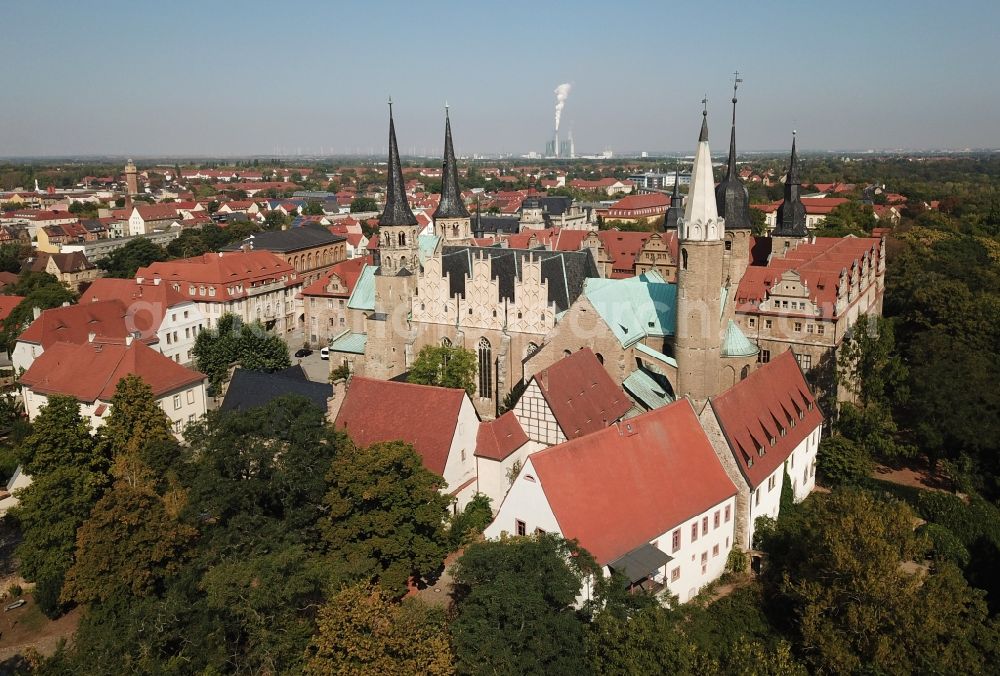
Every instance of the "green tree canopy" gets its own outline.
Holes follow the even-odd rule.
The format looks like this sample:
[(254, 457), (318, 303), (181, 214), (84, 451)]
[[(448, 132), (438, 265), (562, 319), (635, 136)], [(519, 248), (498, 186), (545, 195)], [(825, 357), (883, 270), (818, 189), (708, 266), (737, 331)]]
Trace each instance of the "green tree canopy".
[(350, 210), (351, 213), (373, 212), (378, 211), (378, 204), (374, 198), (366, 197), (358, 197), (351, 201)]
[(148, 266), (153, 263), (167, 260), (166, 250), (145, 237), (136, 237), (128, 242), (123, 246), (110, 252), (106, 257), (98, 261), (98, 265), (106, 272), (106, 276), (120, 278), (133, 278), (139, 268)]
[(333, 566), (342, 565), (347, 579), (378, 582), (387, 592), (396, 596), (402, 595), (410, 578), (420, 581), (434, 579), (441, 569), (447, 550), (447, 534), (444, 523), (450, 499), (440, 493), (445, 480), (424, 468), (420, 457), (409, 444), (401, 442), (375, 443), (363, 449), (349, 445), (334, 459), (327, 476), (330, 488), (325, 500), (329, 515), (322, 522), (324, 538), (331, 551)]
[(808, 499), (792, 518), (779, 521), (773, 537), (765, 544), (771, 559), (766, 583), (795, 619), (796, 644), (812, 670), (828, 673), (853, 673), (869, 665), (895, 673), (980, 673), (998, 638), (996, 625), (989, 625), (982, 592), (970, 588), (953, 565), (944, 563), (923, 571), (916, 565), (922, 562), (927, 543), (913, 534), (914, 512), (902, 503), (880, 502), (865, 492), (845, 491)]
[(550, 673), (583, 673), (587, 671), (584, 642), (585, 626), (573, 607), (587, 575), (599, 574), (591, 556), (571, 543), (550, 533), (471, 544), (453, 568), (457, 616), (452, 625), (453, 641), (461, 672), (468, 673), (535, 674)]
[(397, 605), (376, 585), (361, 584), (343, 589), (319, 610), (317, 631), (310, 643), (306, 656), (305, 673), (317, 675), (340, 674), (346, 676), (354, 674), (381, 676), (388, 674), (425, 674), (445, 676), (455, 673), (444, 613), (413, 598)]
[(95, 504), (87, 521), (83, 523), (77, 534), (75, 560), (67, 575), (62, 597), (65, 602), (89, 603), (102, 601), (124, 590), (138, 598), (160, 592), (164, 579), (182, 565), (185, 551), (196, 534), (195, 528), (179, 523), (168, 515), (161, 498), (145, 487), (136, 488), (124, 482), (119, 482)]
[(426, 345), (419, 352), (411, 367), (408, 377), (408, 382), (434, 386), (464, 389), (471, 395), (475, 394), (476, 386), (477, 363), (475, 352), (457, 346)]
[(236, 315), (226, 314), (219, 318), (215, 328), (201, 331), (196, 340), (193, 352), (198, 370), (208, 375), (212, 394), (216, 393), (227, 376), (231, 364), (238, 363), (244, 368), (252, 370), (275, 371), (291, 366), (287, 344), (278, 336), (269, 332), (259, 322), (244, 324)]

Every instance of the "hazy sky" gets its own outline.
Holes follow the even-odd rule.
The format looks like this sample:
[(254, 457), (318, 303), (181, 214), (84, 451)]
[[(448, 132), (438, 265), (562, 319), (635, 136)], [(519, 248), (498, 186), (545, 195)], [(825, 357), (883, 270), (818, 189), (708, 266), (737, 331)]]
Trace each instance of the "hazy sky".
[(692, 150), (697, 137), (702, 96), (708, 95), (713, 149), (723, 151), (728, 139), (732, 70), (742, 74), (738, 122), (740, 150), (785, 149), (795, 128), (803, 149), (1000, 147), (1000, 48), (996, 34), (1000, 2), (716, 2), (461, 2), (195, 1), (59, 2), (5, 0), (0, 62), (5, 81), (0, 102), (0, 156), (87, 154), (241, 154), (382, 152), (386, 145), (386, 97), (393, 96), (400, 145), (403, 153), (440, 153), (444, 101), (449, 101), (458, 153), (542, 151), (552, 132), (556, 85), (572, 83), (561, 128), (572, 129), (578, 152)]

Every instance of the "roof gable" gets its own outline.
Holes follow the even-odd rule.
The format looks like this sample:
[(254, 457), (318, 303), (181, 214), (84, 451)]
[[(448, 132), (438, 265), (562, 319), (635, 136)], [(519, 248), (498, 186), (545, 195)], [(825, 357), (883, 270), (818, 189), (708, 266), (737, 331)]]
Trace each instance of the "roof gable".
[(823, 416), (792, 352), (788, 350), (762, 366), (721, 394), (709, 400), (741, 471), (752, 488), (759, 485), (784, 463), (798, 445), (823, 422)]
[(577, 540), (602, 564), (606, 564), (717, 505), (736, 494), (736, 488), (723, 469), (689, 402), (682, 400), (594, 433), (536, 453), (529, 460), (564, 537)]
[(623, 390), (612, 379), (588, 346), (567, 356), (535, 374), (532, 379), (539, 387), (552, 413), (567, 439), (573, 439), (604, 428), (621, 418), (633, 405)]

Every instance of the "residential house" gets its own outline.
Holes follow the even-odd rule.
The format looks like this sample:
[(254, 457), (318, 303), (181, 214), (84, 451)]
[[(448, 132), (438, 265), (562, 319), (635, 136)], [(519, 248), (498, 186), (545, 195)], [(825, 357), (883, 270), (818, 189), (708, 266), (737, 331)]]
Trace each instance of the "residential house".
[(34, 272), (44, 272), (50, 274), (60, 281), (68, 289), (76, 293), (98, 278), (102, 273), (98, 266), (88, 260), (86, 254), (82, 252), (58, 253), (39, 252), (38, 254), (26, 260), (24, 265), (27, 270)]
[(180, 437), (184, 427), (207, 413), (205, 375), (175, 363), (130, 335), (123, 340), (91, 336), (85, 343), (56, 342), (44, 351), (19, 379), (28, 417), (33, 421), (52, 395), (72, 396), (79, 401), (83, 418), (89, 420), (92, 430), (98, 429), (107, 419), (118, 382), (126, 376), (137, 375), (150, 386), (157, 401), (170, 421), (173, 432)]
[(149, 340), (151, 345), (167, 357), (180, 364), (190, 364), (194, 360), (193, 351), (198, 333), (204, 328), (207, 322), (197, 303), (176, 291), (169, 285), (153, 280), (102, 278), (95, 281), (80, 298), (80, 306), (117, 299), (126, 309), (126, 329), (138, 333), (143, 340)]
[(367, 256), (360, 258), (351, 258), (334, 264), (325, 275), (310, 285), (304, 287), (301, 293), (303, 301), (305, 333), (306, 341), (313, 346), (326, 346), (346, 331), (364, 332), (363, 320), (351, 322), (351, 314), (347, 306), (349, 300), (366, 265), (371, 264), (371, 257)]
[[(689, 401), (683, 400), (528, 456), (485, 535), (489, 539), (542, 532), (553, 533), (575, 541), (595, 557), (604, 574), (622, 573), (630, 587), (667, 592), (685, 603), (722, 574), (735, 539), (734, 523), (737, 489), (721, 465)], [(585, 586), (582, 595), (585, 599), (591, 590)]]
[(242, 249), (254, 251), (268, 251), (280, 257), (295, 270), (302, 285), (309, 285), (321, 278), (335, 264), (346, 259), (346, 236), (331, 233), (327, 227), (319, 225), (305, 225), (284, 230), (267, 231), (251, 234), (245, 241), (226, 246), (222, 251), (238, 251)]
[(356, 376), (345, 382), (335, 383), (329, 414), (338, 430), (345, 431), (355, 444), (363, 448), (374, 443), (401, 440), (411, 444), (422, 460), (425, 468), (444, 479), (446, 484), (442, 491), (453, 498), (455, 511), (461, 511), (476, 493), (476, 448), (480, 421), (469, 395), (463, 390), (372, 379)]

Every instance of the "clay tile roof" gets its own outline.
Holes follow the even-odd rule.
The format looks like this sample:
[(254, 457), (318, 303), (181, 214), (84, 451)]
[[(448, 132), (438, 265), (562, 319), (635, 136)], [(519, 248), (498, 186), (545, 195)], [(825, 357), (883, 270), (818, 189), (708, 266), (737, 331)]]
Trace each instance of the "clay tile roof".
[(736, 488), (723, 469), (689, 402), (685, 399), (621, 422), (613, 426), (534, 454), (529, 460), (564, 537), (576, 540), (603, 565), (608, 563), (734, 496)]
[(21, 296), (5, 295), (0, 295), (0, 323), (9, 316), (13, 309), (17, 307), (25, 298)]
[[(93, 333), (106, 338), (123, 339), (133, 331), (144, 331), (140, 326), (130, 327), (127, 318), (129, 314), (127, 305), (117, 298), (109, 300), (54, 308), (43, 311), (20, 336), (18, 340), (41, 345), (46, 351), (52, 345), (58, 342), (66, 342), (80, 344), (87, 342), (89, 334)], [(155, 334), (142, 336), (144, 341), (156, 342)]]
[(598, 231), (598, 236), (601, 241), (606, 253), (612, 262), (613, 272), (611, 277), (616, 278), (630, 277), (634, 275), (635, 258), (653, 233), (645, 232), (621, 231), (617, 229)]
[(620, 386), (616, 385), (590, 348), (585, 347), (540, 371), (533, 376), (565, 436), (570, 440), (604, 428), (620, 418), (631, 408), (631, 402)]
[(127, 375), (138, 375), (149, 385), (157, 397), (204, 380), (205, 375), (180, 365), (139, 341), (127, 345), (121, 340), (98, 341), (79, 344), (59, 342), (47, 348), (21, 377), (20, 383), (41, 394), (61, 394), (74, 397), (82, 402), (110, 401), (120, 380)]
[(619, 200), (608, 208), (618, 210), (629, 210), (658, 207), (667, 208), (670, 201), (669, 196), (659, 193), (650, 193), (648, 194), (629, 195)]
[[(823, 422), (823, 415), (790, 349), (764, 365), (723, 393), (709, 400), (741, 471), (752, 488), (756, 488), (784, 463), (798, 445)], [(772, 438), (776, 441), (773, 447), (770, 442)]]
[[(309, 286), (303, 289), (301, 293), (305, 296), (335, 296), (350, 297), (365, 265), (372, 263), (372, 256), (364, 256), (345, 260), (333, 265), (328, 273)], [(336, 275), (341, 279), (346, 289), (335, 293), (326, 291), (331, 278)]]
[(346, 431), (356, 445), (362, 448), (378, 442), (402, 440), (413, 445), (428, 470), (443, 476), (461, 408), (467, 396), (465, 390), (377, 380), (356, 376), (351, 379), (343, 404), (335, 421), (335, 428)]
[(477, 456), (499, 461), (506, 459), (513, 452), (529, 441), (526, 434), (512, 411), (508, 411), (495, 420), (481, 422), (477, 435), (477, 440), (475, 454)]

